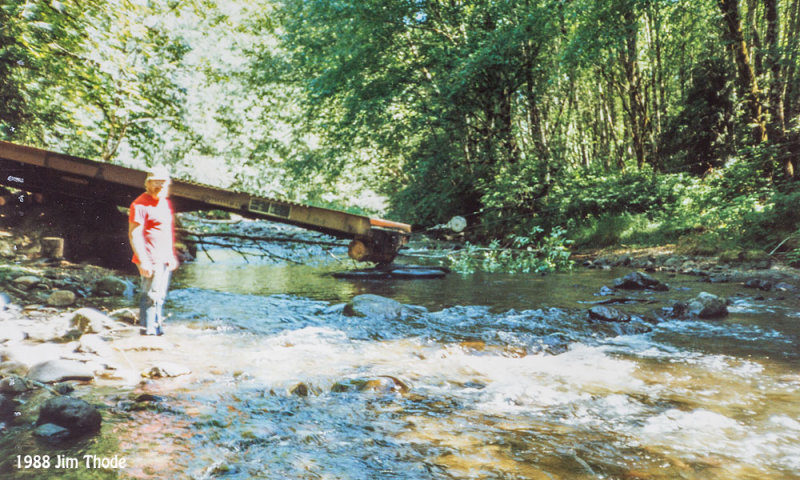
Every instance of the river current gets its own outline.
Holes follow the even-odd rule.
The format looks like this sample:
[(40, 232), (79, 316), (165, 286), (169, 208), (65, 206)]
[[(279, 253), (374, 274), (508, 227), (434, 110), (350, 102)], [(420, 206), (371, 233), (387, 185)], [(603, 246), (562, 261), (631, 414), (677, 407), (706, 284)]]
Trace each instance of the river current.
[[(668, 292), (619, 292), (614, 296), (600, 296), (601, 289), (632, 270), (584, 270), (552, 275), (451, 274), (443, 279), (393, 280), (343, 280), (329, 274), (350, 266), (330, 261), (308, 266), (250, 260), (221, 253), (182, 267), (175, 277), (167, 306), (171, 313), (167, 332), (178, 360), (192, 368), (192, 375), (154, 381), (144, 388), (164, 407), (132, 412), (104, 427), (101, 449), (129, 460), (119, 478), (274, 479), (786, 479), (800, 478), (800, 292), (761, 292), (733, 284), (709, 284), (694, 276), (653, 274), (671, 287)], [(722, 320), (657, 320), (660, 309), (704, 291), (731, 298), (730, 315)], [(343, 303), (368, 292), (414, 306), (399, 318), (344, 316)], [(589, 321), (587, 310), (597, 302), (617, 297), (630, 300), (614, 307), (648, 319), (633, 326)]]

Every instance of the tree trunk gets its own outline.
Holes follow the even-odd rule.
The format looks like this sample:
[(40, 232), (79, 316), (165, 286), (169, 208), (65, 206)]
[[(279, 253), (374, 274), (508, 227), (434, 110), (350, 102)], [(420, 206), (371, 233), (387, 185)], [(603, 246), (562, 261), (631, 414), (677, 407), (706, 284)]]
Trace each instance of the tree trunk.
[(718, 0), (725, 24), (725, 31), (729, 41), (729, 47), (733, 53), (738, 73), (738, 84), (746, 103), (747, 110), (751, 121), (755, 126), (753, 133), (755, 143), (761, 143), (767, 141), (767, 133), (762, 113), (761, 96), (756, 77), (750, 58), (748, 47), (744, 39), (738, 0)]
[[(648, 159), (647, 141), (650, 129), (650, 122), (647, 104), (642, 91), (642, 79), (637, 60), (638, 56), (638, 33), (635, 28), (631, 28), (626, 41), (626, 49), (621, 54), (621, 61), (625, 79), (625, 86), (627, 90), (629, 115), (632, 140), (632, 145), (639, 169), (643, 168)], [(630, 25), (634, 25), (636, 20), (633, 12), (626, 12), (626, 19)]]
[(504, 160), (510, 164), (518, 164), (519, 150), (513, 127), (512, 97), (515, 91), (507, 84), (500, 95), (498, 109), (498, 134), (503, 154)]
[(649, 11), (647, 17), (648, 33), (650, 44), (650, 48), (654, 53), (654, 66), (651, 71), (651, 85), (650, 90), (652, 99), (650, 103), (654, 121), (650, 128), (650, 139), (652, 162), (655, 171), (661, 167), (661, 158), (659, 138), (663, 130), (662, 117), (665, 113), (664, 109), (667, 104), (667, 96), (662, 57), (662, 44), (661, 35), (662, 25), (659, 7), (655, 5)]
[(764, 71), (763, 65), (764, 51), (758, 26), (757, 16), (758, 6), (761, 0), (748, 0), (746, 8), (746, 19), (743, 28), (750, 28), (745, 32), (744, 39), (746, 44), (751, 45), (752, 58), (751, 59), (756, 77), (760, 77)]
[(766, 44), (765, 64), (769, 77), (769, 81), (767, 109), (767, 131), (771, 142), (777, 146), (778, 157), (783, 167), (784, 174), (788, 178), (794, 178), (794, 166), (786, 144), (786, 129), (782, 94), (784, 82), (781, 65), (781, 56), (779, 52), (779, 21), (777, 0), (764, 0), (767, 27), (765, 40)]

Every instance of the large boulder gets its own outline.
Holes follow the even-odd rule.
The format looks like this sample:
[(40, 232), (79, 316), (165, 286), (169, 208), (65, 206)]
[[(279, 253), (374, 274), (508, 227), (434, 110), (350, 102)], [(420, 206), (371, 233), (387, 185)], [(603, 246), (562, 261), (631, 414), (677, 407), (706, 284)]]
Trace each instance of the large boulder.
[(27, 374), (27, 378), (43, 383), (53, 383), (68, 380), (91, 381), (94, 377), (94, 371), (84, 363), (72, 360), (59, 359), (55, 359), (39, 363), (31, 367)]
[(689, 313), (698, 317), (706, 319), (717, 318), (721, 318), (728, 315), (727, 304), (726, 300), (715, 295), (706, 292), (702, 292), (696, 297), (688, 302), (688, 308)]
[(102, 419), (98, 409), (83, 400), (65, 396), (59, 396), (47, 400), (42, 406), (39, 413), (39, 417), (36, 423), (37, 425), (52, 424), (68, 429), (72, 435), (78, 435), (97, 432), (100, 428)]
[(669, 289), (667, 285), (652, 277), (642, 272), (634, 272), (622, 277), (614, 280), (614, 287), (619, 289), (638, 290), (642, 290), (647, 289), (659, 291), (666, 291)]

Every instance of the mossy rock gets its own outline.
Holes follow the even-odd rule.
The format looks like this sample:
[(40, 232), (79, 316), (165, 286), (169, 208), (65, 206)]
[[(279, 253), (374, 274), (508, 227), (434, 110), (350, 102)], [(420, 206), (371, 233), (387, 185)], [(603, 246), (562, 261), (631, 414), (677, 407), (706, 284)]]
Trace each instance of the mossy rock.
[(750, 250), (742, 251), (741, 257), (742, 261), (749, 262), (759, 262), (766, 261), (770, 260), (770, 257), (765, 251), (752, 249)]
[(736, 263), (741, 261), (741, 257), (742, 251), (738, 249), (729, 249), (731, 250), (726, 250), (721, 253), (718, 258), (721, 263)]

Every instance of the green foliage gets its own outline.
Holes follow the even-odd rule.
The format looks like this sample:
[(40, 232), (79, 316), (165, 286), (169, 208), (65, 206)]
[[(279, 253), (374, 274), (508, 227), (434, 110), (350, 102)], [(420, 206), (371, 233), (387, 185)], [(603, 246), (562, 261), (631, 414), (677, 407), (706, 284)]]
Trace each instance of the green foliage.
[[(474, 243), (505, 239), (488, 250), (475, 250), (483, 269), (539, 269), (519, 255), (519, 238), (545, 240), (533, 229), (556, 232), (562, 224), (581, 246), (623, 243), (696, 242), (697, 252), (736, 240), (755, 246), (776, 243), (798, 227), (796, 185), (777, 183), (800, 135), (800, 90), (791, 82), (799, 73), (800, 35), (791, 2), (778, 2), (780, 48), (751, 48), (770, 141), (754, 142), (746, 92), (732, 56), (720, 54), (727, 45), (718, 3), (675, 0), (432, 2), (384, 0), (216, 0), (166, 2), (5, 0), (0, 7), (0, 138), (138, 166), (159, 162), (173, 163), (179, 176), (287, 199), (378, 213), (388, 206), (390, 217), (425, 226), (442, 223), (454, 215), (469, 215)], [(755, 2), (741, 2), (746, 39), (767, 39), (765, 10)]]
[(630, 245), (656, 245), (676, 242), (685, 253), (708, 255), (741, 246), (761, 246), (775, 244), (800, 224), (800, 214), (795, 207), (800, 199), (800, 192), (778, 192), (771, 188), (763, 176), (753, 174), (761, 163), (760, 157), (732, 161), (702, 179), (682, 174), (649, 176), (637, 175), (607, 176), (600, 180), (578, 179), (579, 189), (574, 183), (555, 188), (548, 199), (545, 218), (550, 221), (566, 223), (577, 246), (601, 247), (623, 243)]
[(183, 129), (182, 107), (186, 91), (176, 84), (176, 66), (187, 52), (186, 44), (156, 20), (170, 11), (115, 1), (102, 2), (93, 0), (82, 2), (69, 0), (60, 2), (38, 1), (22, 2), (6, 1), (0, 9), (0, 23), (3, 27), (0, 37), (0, 89), (8, 102), (0, 110), (0, 134), (3, 138), (50, 147), (78, 155), (109, 160), (117, 155), (121, 144), (129, 142), (134, 149), (153, 155), (153, 145), (160, 150), (166, 130), (179, 131)]
[(685, 170), (698, 175), (703, 174), (711, 169), (721, 167), (726, 156), (731, 155), (733, 147), (735, 106), (733, 102), (731, 73), (726, 68), (729, 59), (712, 55), (694, 64), (691, 75), (691, 84), (686, 93), (686, 98), (680, 106), (681, 111), (670, 120), (663, 133), (663, 151), (670, 156), (666, 166), (671, 171)]
[(723, 233), (715, 231), (709, 232), (701, 232), (688, 234), (680, 238), (677, 245), (676, 253), (687, 255), (708, 256), (713, 256), (734, 250), (737, 250), (734, 242), (727, 238)]
[(511, 247), (503, 247), (499, 240), (494, 240), (486, 247), (481, 247), (468, 242), (463, 249), (448, 256), (448, 260), (452, 269), (458, 273), (467, 274), (479, 271), (489, 272), (524, 273), (543, 273), (570, 270), (573, 265), (568, 247), (571, 242), (565, 238), (565, 230), (557, 226), (549, 235), (542, 236), (543, 231), (539, 228), (535, 228), (526, 236), (513, 235), (508, 238)]
[(797, 240), (800, 236), (800, 230), (798, 230), (794, 233), (795, 243), (793, 248), (789, 249), (785, 256), (785, 258), (788, 264), (796, 268), (800, 267), (800, 244)]

